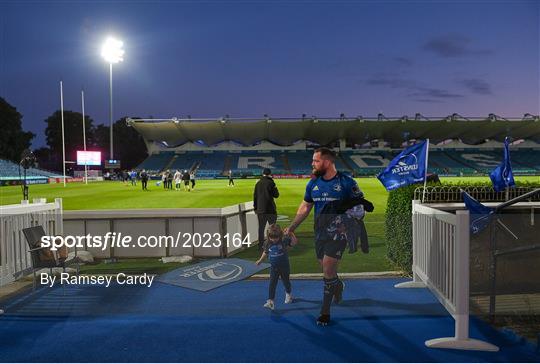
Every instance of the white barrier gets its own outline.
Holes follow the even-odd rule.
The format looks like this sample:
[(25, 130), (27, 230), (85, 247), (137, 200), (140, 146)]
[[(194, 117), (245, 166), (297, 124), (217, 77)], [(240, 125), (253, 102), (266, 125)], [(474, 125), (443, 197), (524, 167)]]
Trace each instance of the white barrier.
[(32, 267), (29, 248), (23, 233), (21, 229), (41, 225), (48, 235), (61, 235), (63, 231), (62, 208), (62, 199), (58, 198), (52, 203), (46, 203), (45, 199), (37, 199), (31, 204), (26, 201), (22, 201), (21, 204), (0, 206), (0, 286), (10, 283), (28, 271)]
[(454, 214), (420, 204), (419, 200), (414, 200), (412, 208), (413, 258), (413, 281), (397, 284), (395, 288), (407, 288), (428, 287), (455, 320), (455, 336), (429, 340), (425, 342), (427, 347), (469, 350), (498, 351), (498, 347), (486, 342), (469, 338), (469, 250), (470, 246), (469, 225), (469, 212), (465, 210), (459, 210)]
[[(149, 237), (172, 237), (176, 243), (164, 245), (143, 247), (136, 244), (127, 247), (109, 246), (105, 249), (97, 248), (85, 248), (97, 258), (117, 258), (160, 257), (178, 255), (189, 255), (195, 257), (227, 257), (244, 249), (249, 246), (240, 243), (239, 239), (247, 242), (247, 236), (252, 245), (258, 238), (258, 220), (254, 210), (252, 201), (221, 208), (134, 209), (126, 210), (73, 210), (64, 212), (64, 229), (65, 235), (79, 236), (104, 236), (108, 233), (116, 233), (131, 237), (134, 242), (142, 238), (144, 242)], [(211, 236), (211, 240), (206, 239), (205, 244), (190, 243), (190, 237)], [(222, 237), (223, 241), (217, 245), (216, 234)], [(225, 240), (225, 236), (229, 236), (229, 240)]]

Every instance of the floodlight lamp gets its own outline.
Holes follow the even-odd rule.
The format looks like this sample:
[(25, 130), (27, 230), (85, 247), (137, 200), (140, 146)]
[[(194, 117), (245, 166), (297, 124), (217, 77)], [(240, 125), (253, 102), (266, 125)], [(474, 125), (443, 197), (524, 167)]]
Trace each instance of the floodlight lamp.
[(110, 64), (117, 63), (123, 61), (123, 57), (125, 52), (122, 48), (123, 46), (123, 42), (109, 36), (106, 40), (102, 48), (101, 54), (104, 59)]

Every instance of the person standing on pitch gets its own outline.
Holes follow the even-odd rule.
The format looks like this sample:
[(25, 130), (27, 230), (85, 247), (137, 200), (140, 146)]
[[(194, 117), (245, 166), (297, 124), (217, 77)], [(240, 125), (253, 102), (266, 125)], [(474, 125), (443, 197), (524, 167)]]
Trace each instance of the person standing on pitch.
[(184, 170), (184, 172), (182, 176), (182, 180), (184, 181), (184, 190), (189, 192), (190, 190), (190, 175), (188, 171), (186, 170)]
[(332, 302), (341, 303), (344, 285), (338, 276), (338, 264), (347, 245), (347, 240), (333, 240), (328, 235), (326, 226), (321, 226), (318, 222), (321, 210), (329, 202), (348, 199), (362, 196), (362, 193), (354, 179), (337, 171), (335, 165), (336, 154), (328, 148), (319, 148), (314, 151), (312, 159), (313, 178), (307, 183), (304, 198), (291, 225), (285, 229), (285, 234), (293, 232), (306, 218), (310, 214), (311, 210), (315, 205), (315, 248), (316, 254), (323, 271), (324, 281), (323, 300), (319, 318), (316, 324), (326, 326), (330, 321), (330, 307)]
[(165, 171), (164, 170), (161, 177), (164, 189), (167, 189), (167, 172)]
[(265, 228), (267, 223), (271, 225), (276, 224), (277, 216), (276, 205), (274, 199), (279, 197), (279, 192), (275, 183), (271, 176), (271, 170), (268, 168), (264, 168), (262, 176), (256, 184), (254, 190), (253, 199), (255, 212), (258, 218), (258, 243), (259, 251), (263, 250)]
[(169, 170), (167, 170), (167, 176), (166, 180), (167, 184), (167, 189), (168, 189), (172, 190), (173, 173)]
[(228, 184), (229, 188), (231, 185), (234, 186), (234, 183), (232, 170), (229, 170), (228, 172), (228, 176), (229, 180)]
[(177, 192), (180, 188), (182, 177), (182, 172), (181, 174), (180, 170), (176, 170), (175, 175), (174, 173), (175, 189)]
[(143, 191), (148, 190), (147, 188), (147, 184), (149, 177), (146, 171), (143, 169), (140, 175), (142, 185), (142, 189)]
[(191, 171), (190, 174), (191, 189), (194, 189), (196, 181), (195, 176), (195, 171)]

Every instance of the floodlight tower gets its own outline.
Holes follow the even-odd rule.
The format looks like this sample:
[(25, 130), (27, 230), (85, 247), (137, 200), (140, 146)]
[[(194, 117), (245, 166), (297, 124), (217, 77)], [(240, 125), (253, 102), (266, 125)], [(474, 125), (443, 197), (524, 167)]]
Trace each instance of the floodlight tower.
[(124, 50), (122, 49), (123, 45), (123, 42), (112, 37), (108, 37), (103, 45), (101, 53), (102, 57), (109, 63), (110, 67), (109, 87), (110, 95), (110, 155), (109, 159), (114, 159), (113, 154), (113, 107), (112, 84), (112, 65), (119, 62), (123, 61)]

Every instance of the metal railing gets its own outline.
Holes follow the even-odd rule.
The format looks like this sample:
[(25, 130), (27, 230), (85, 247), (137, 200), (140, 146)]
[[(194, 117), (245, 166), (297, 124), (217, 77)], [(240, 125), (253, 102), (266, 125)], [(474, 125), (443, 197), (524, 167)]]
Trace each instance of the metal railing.
[(498, 347), (483, 341), (469, 338), (469, 246), (470, 240), (469, 231), (469, 212), (461, 209), (454, 214), (423, 205), (416, 199), (412, 206), (413, 256), (413, 281), (398, 284), (395, 288), (409, 288), (428, 287), (455, 320), (455, 337), (450, 337), (433, 339), (425, 342), (426, 346), (436, 348), (447, 348), (469, 350), (498, 351)]
[[(478, 201), (489, 202), (501, 202), (516, 198), (535, 190), (535, 188), (529, 187), (518, 187), (509, 189), (507, 196), (505, 191), (501, 192), (496, 192), (493, 187), (449, 186), (427, 186), (424, 203), (443, 202), (463, 202), (461, 191), (466, 192)], [(421, 200), (422, 198), (424, 187), (417, 187), (414, 192), (414, 200)], [(540, 201), (540, 194), (529, 196), (529, 201)]]
[(13, 205), (0, 206), (0, 286), (10, 283), (28, 271), (32, 265), (31, 259), (27, 243), (23, 233), (22, 229), (35, 226), (42, 225), (47, 235), (61, 235), (63, 231), (62, 208), (62, 199), (58, 198), (52, 203), (46, 203), (44, 199), (37, 199), (31, 204), (26, 201), (22, 201), (21, 204)]

